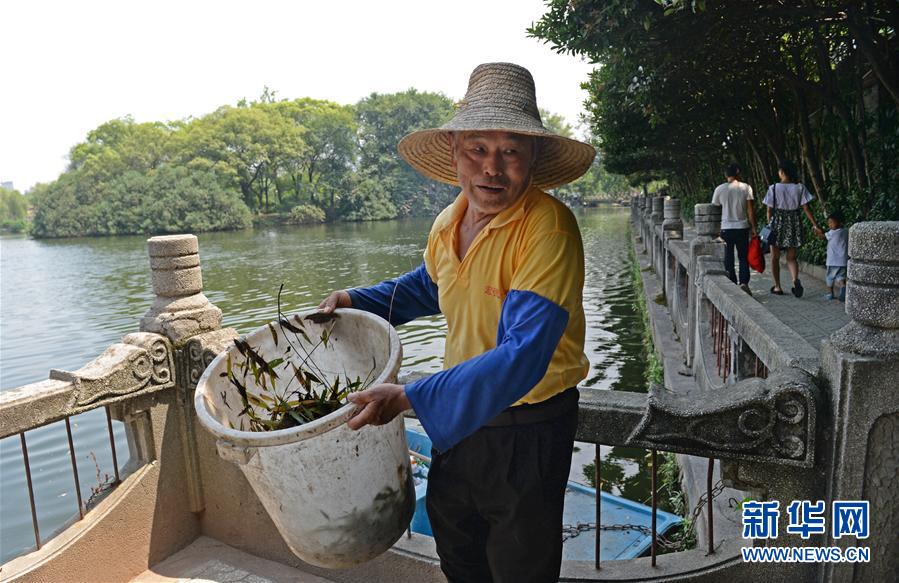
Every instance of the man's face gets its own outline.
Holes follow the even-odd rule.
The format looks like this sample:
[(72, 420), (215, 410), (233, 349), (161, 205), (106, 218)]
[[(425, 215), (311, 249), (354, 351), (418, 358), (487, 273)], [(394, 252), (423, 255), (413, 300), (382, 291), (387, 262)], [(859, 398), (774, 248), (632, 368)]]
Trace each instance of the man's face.
[(474, 208), (484, 213), (495, 214), (513, 205), (527, 190), (530, 185), (536, 157), (536, 138), (503, 132), (490, 131), (486, 132), (459, 132), (450, 138), (453, 155), (453, 165), (463, 190)]

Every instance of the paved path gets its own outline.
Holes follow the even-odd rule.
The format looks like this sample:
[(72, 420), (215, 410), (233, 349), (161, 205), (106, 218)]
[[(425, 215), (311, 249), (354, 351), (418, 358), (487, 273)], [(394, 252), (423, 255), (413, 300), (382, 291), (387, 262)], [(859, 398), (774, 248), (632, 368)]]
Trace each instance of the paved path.
[(796, 298), (790, 292), (790, 274), (784, 265), (781, 270), (781, 281), (784, 287), (785, 296), (772, 295), (769, 291), (773, 284), (773, 280), (770, 274), (770, 256), (767, 256), (769, 264), (764, 274), (751, 272), (750, 285), (754, 298), (769, 310), (773, 315), (808, 341), (814, 348), (820, 349), (820, 341), (851, 321), (845, 311), (845, 304), (837, 300), (824, 300), (827, 289), (824, 282), (807, 273), (800, 273), (800, 279), (805, 289), (803, 298)]
[(200, 536), (193, 543), (131, 580), (131, 583), (334, 583), (333, 580), (316, 576), (289, 566), (252, 555), (205, 536)]

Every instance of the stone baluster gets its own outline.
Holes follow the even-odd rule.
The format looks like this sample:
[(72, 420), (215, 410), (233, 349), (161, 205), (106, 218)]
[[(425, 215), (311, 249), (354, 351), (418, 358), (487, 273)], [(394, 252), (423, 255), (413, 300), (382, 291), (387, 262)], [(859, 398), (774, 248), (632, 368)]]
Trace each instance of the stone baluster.
[(651, 209), (652, 223), (654, 226), (659, 225), (663, 222), (664, 218), (664, 207), (665, 197), (653, 197), (652, 200), (652, 211)]
[(707, 242), (713, 240), (719, 236), (721, 221), (721, 206), (710, 204), (696, 204), (694, 208), (694, 222), (698, 237)]
[(681, 201), (677, 199), (669, 199), (664, 201), (664, 209), (663, 213), (664, 219), (662, 224), (664, 239), (683, 239), (683, 222), (680, 215), (681, 209)]
[(212, 304), (202, 292), (203, 288), (197, 237), (193, 235), (170, 235), (151, 237), (148, 241), (153, 290), (157, 298), (141, 320), (141, 331), (154, 332), (167, 336), (177, 348), (195, 335), (220, 329), (222, 316), (221, 310)]
[(701, 296), (702, 282), (705, 275), (715, 273), (724, 273), (723, 264), (723, 246), (718, 244), (714, 240), (720, 232), (721, 210), (720, 205), (704, 204), (695, 204), (694, 209), (694, 223), (697, 235), (690, 242), (690, 265), (688, 271), (691, 283), (688, 306), (691, 316), (685, 346), (685, 364), (691, 368), (695, 356), (697, 339), (695, 335), (698, 329), (696, 323), (703, 315), (701, 307)]
[(187, 482), (184, 494), (192, 511), (199, 512), (205, 508), (193, 407), (193, 394), (198, 378), (206, 367), (238, 335), (232, 328), (221, 329), (222, 312), (204, 296), (197, 237), (193, 235), (152, 236), (148, 241), (152, 286), (157, 298), (141, 320), (141, 331), (160, 333), (169, 338), (175, 348), (177, 401), (183, 413), (179, 418), (177, 439), (183, 454)]
[[(823, 581), (860, 583), (899, 580), (899, 507), (899, 392), (899, 243), (899, 222), (862, 222), (852, 226), (849, 232), (849, 255), (846, 312), (853, 320), (824, 342), (821, 358), (823, 373), (831, 388), (831, 413), (834, 426), (827, 458), (820, 466), (828, 468), (828, 546), (870, 546), (870, 563), (825, 564)], [(852, 537), (831, 538), (832, 503), (839, 500), (864, 500), (870, 503), (870, 537), (861, 541)]]
[(652, 207), (650, 229), (652, 240), (652, 250), (651, 257), (653, 266), (660, 278), (664, 281), (664, 254), (663, 241), (661, 231), (661, 225), (663, 221), (663, 217), (664, 197), (658, 196), (652, 198), (651, 203)]
[(642, 226), (644, 249), (644, 253), (651, 253), (651, 247), (652, 238), (651, 233), (651, 216), (652, 210), (651, 197), (647, 196), (644, 196), (644, 201), (642, 217)]

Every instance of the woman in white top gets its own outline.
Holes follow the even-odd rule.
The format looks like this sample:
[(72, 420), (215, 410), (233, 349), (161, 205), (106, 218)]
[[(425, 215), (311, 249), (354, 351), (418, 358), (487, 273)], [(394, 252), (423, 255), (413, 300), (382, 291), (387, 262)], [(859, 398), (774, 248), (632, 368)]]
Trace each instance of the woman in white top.
[(763, 201), (767, 208), (767, 220), (776, 234), (776, 244), (772, 244), (772, 274), (775, 284), (770, 290), (772, 294), (783, 295), (780, 279), (780, 266), (779, 261), (780, 249), (786, 249), (786, 259), (793, 283), (792, 292), (797, 298), (802, 297), (804, 291), (798, 276), (798, 264), (796, 260), (797, 249), (803, 245), (803, 234), (801, 226), (800, 207), (804, 212), (816, 233), (821, 232), (808, 205), (814, 198), (804, 185), (797, 182), (798, 173), (795, 164), (787, 160), (780, 162), (778, 174), (781, 181), (770, 186)]

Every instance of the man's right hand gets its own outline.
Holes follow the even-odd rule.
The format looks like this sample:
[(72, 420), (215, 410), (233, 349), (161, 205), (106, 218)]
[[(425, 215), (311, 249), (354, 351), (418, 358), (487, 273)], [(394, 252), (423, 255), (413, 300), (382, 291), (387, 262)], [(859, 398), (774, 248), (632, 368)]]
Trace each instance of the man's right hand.
[(340, 290), (333, 292), (322, 301), (318, 307), (321, 310), (325, 313), (330, 313), (339, 308), (352, 308), (352, 298), (346, 290)]

